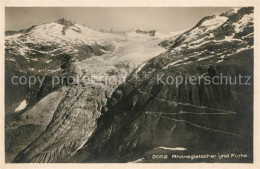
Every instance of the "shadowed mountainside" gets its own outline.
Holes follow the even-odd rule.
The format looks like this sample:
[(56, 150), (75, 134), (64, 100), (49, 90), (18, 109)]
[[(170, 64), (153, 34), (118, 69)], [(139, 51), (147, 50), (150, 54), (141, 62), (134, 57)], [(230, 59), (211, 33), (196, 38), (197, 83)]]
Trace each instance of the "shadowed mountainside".
[[(163, 76), (162, 81), (166, 82), (168, 76), (174, 77), (179, 76), (184, 78), (192, 76), (211, 77), (224, 75), (233, 77), (241, 75), (253, 77), (253, 8), (243, 8), (230, 11), (219, 16), (204, 17), (196, 26), (180, 35), (162, 43), (169, 50), (154, 58), (130, 75), (125, 84), (118, 87), (108, 102), (108, 111), (99, 118), (97, 128), (86, 144), (73, 156), (66, 161), (71, 162), (127, 162), (131, 161), (146, 162), (187, 162), (187, 159), (153, 159), (152, 154), (168, 154), (171, 158), (171, 154), (186, 155), (194, 154), (235, 153), (246, 153), (248, 158), (210, 159), (198, 159), (189, 162), (252, 162), (253, 112), (253, 79), (249, 79), (250, 85), (229, 84), (225, 85), (207, 84), (205, 80), (195, 85), (182, 83), (176, 86), (176, 84), (158, 83), (158, 77)], [(185, 147), (175, 151), (174, 147)], [(165, 149), (160, 147), (170, 147)]]

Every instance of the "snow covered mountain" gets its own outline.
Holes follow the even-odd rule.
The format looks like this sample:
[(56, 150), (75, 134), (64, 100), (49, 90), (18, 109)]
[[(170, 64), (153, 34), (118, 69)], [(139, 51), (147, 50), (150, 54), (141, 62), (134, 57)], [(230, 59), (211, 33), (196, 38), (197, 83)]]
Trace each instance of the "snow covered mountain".
[[(108, 111), (100, 117), (97, 128), (88, 141), (75, 155), (65, 161), (72, 162), (127, 162), (131, 161), (138, 162), (186, 162), (185, 158), (171, 158), (173, 153), (177, 156), (223, 153), (246, 153), (248, 157), (239, 160), (245, 162), (252, 162), (252, 151), (253, 91), (253, 85), (220, 85), (208, 84), (203, 81), (194, 85), (184, 82), (176, 86), (166, 83), (168, 77), (175, 77), (180, 76), (184, 79), (191, 76), (202, 77), (219, 77), (223, 74), (230, 77), (244, 75), (253, 77), (253, 39), (254, 35), (253, 26), (253, 8), (234, 9), (218, 16), (205, 17), (199, 23), (189, 30), (162, 43), (168, 50), (153, 58), (129, 75), (126, 84), (118, 87), (107, 104)], [(222, 159), (218, 158), (208, 159), (199, 158), (191, 161), (195, 162), (235, 162), (239, 159)], [(167, 84), (158, 83), (158, 77), (162, 76), (161, 80)], [(153, 158), (157, 154), (160, 158)], [(136, 72), (139, 77), (136, 81)], [(164, 158), (167, 154), (168, 158)]]
[[(28, 29), (17, 32), (7, 33), (5, 44), (6, 44), (6, 105), (6, 122), (8, 145), (6, 145), (8, 152), (7, 157), (9, 161), (13, 159), (16, 154), (27, 146), (25, 150), (32, 161), (39, 162), (43, 161), (48, 162), (55, 162), (69, 155), (78, 149), (82, 143), (86, 141), (96, 127), (96, 120), (102, 112), (106, 111), (105, 105), (107, 100), (116, 87), (122, 83), (124, 79), (131, 71), (142, 63), (166, 50), (158, 45), (162, 37), (145, 35), (134, 32), (128, 32), (125, 34), (102, 32), (96, 31), (72, 22), (65, 18), (55, 21), (32, 27)], [(45, 77), (44, 83), (39, 89), (39, 84), (29, 87), (25, 85), (15, 85), (11, 84), (11, 78), (13, 75), (18, 76), (34, 76)], [(65, 77), (65, 84), (57, 84), (54, 89), (51, 85), (53, 76)], [(66, 78), (70, 76), (78, 78), (77, 82), (70, 85)], [(85, 77), (95, 82), (87, 85)], [(105, 80), (108, 79), (114, 79), (119, 76), (115, 83)], [(12, 142), (13, 138), (20, 140), (20, 143)], [(21, 135), (17, 136), (21, 131), (26, 131)], [(31, 134), (27, 136), (28, 129)], [(39, 146), (37, 152), (34, 148)], [(48, 139), (51, 134), (53, 139)], [(33, 141), (34, 142), (28, 146)]]
[[(157, 84), (156, 76), (164, 74), (170, 76), (208, 76), (212, 77), (223, 73), (230, 76), (242, 73), (249, 76), (253, 74), (253, 43), (254, 39), (253, 8), (242, 8), (231, 10), (218, 16), (209, 16), (204, 18), (191, 29), (174, 33), (167, 34), (139, 29), (121, 32), (96, 31), (72, 22), (65, 18), (33, 27), (17, 32), (6, 32), (6, 106), (6, 143), (7, 161), (22, 162), (173, 162), (162, 160), (153, 161), (152, 154), (172, 154), (213, 153), (216, 149), (219, 152), (252, 153), (252, 113), (253, 86), (218, 86), (202, 84), (196, 85), (169, 85)], [(10, 79), (13, 75), (28, 75), (46, 76), (47, 80), (42, 87), (15, 86), (11, 88)], [(55, 75), (60, 76), (67, 76), (71, 75), (79, 77), (78, 81), (72, 85), (66, 84), (60, 84), (53, 89), (50, 85), (50, 78)], [(91, 79), (96, 83), (84, 84), (84, 76), (91, 78), (93, 74), (99, 76)], [(122, 78), (120, 83), (106, 83), (107, 78)], [(251, 155), (245, 162), (252, 160)], [(222, 160), (216, 160), (220, 162), (227, 162)], [(180, 159), (174, 162), (182, 162)]]
[(76, 59), (81, 60), (89, 57), (92, 55), (101, 55), (109, 51), (112, 51), (115, 43), (126, 39), (122, 36), (109, 33), (102, 33), (77, 24), (74, 24), (70, 21), (65, 18), (56, 21), (32, 27), (27, 30), (23, 33), (14, 34), (10, 36), (6, 36), (6, 43), (5, 41), (6, 49), (7, 61), (16, 62), (18, 58), (23, 59), (25, 63), (29, 63), (27, 68), (23, 63), (23, 67), (18, 71), (26, 71), (22, 69), (30, 69), (28, 70), (44, 73), (42, 74), (53, 72), (59, 70), (54, 70), (50, 69), (46, 70), (42, 69), (37, 69), (33, 66), (37, 63), (41, 62), (45, 66), (51, 62), (55, 62), (54, 56), (65, 54), (75, 55), (74, 61)]

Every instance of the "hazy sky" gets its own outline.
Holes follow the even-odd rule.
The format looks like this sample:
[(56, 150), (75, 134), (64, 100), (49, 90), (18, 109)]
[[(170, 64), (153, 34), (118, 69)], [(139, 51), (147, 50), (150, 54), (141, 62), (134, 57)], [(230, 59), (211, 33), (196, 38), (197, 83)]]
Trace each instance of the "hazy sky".
[(126, 30), (139, 28), (148, 30), (152, 29), (156, 29), (157, 31), (166, 33), (190, 28), (194, 26), (199, 20), (206, 16), (222, 13), (228, 11), (231, 7), (168, 7), (124, 7), (86, 7), (42, 7), (38, 8), (32, 7), (7, 7), (5, 12), (6, 16), (6, 30), (18, 30), (27, 28), (31, 26), (52, 21), (65, 17), (80, 24), (84, 24), (89, 27), (98, 29), (115, 30)]

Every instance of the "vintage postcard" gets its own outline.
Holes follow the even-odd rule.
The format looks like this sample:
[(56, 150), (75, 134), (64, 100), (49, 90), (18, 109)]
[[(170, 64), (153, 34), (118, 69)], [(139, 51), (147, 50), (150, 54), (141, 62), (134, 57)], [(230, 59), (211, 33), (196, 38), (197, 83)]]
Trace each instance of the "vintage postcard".
[(77, 164), (84, 168), (102, 163), (102, 167), (110, 166), (114, 169), (117, 165), (136, 168), (137, 163), (144, 164), (139, 167), (150, 168), (167, 163), (166, 167), (198, 165), (210, 165), (204, 168), (216, 167), (227, 168), (235, 167), (257, 168), (258, 160), (257, 142), (259, 135), (256, 125), (260, 122), (257, 107), (257, 64), (256, 43), (259, 43), (257, 37), (257, 17), (258, 3), (250, 1), (219, 1), (200, 1), (196, 3), (167, 1), (163, 2), (158, 1), (130, 2), (122, 3), (118, 1), (111, 3), (103, 1), (79, 1), (69, 5), (67, 1), (58, 1), (54, 5), (44, 1), (38, 3), (26, 0), (24, 4), (17, 1), (4, 1), (1, 10), (3, 18), (2, 29), (3, 42), (1, 66), (2, 107), (1, 144), (2, 148), (1, 157), (3, 168), (23, 168), (39, 166), (45, 168), (54, 167), (43, 163), (57, 163), (65, 168)]

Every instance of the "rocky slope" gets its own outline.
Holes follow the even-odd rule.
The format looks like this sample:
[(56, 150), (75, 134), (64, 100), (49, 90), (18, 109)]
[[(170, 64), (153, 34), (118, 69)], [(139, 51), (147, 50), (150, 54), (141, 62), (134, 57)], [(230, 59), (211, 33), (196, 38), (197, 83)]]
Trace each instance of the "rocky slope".
[[(76, 152), (88, 139), (96, 127), (96, 121), (102, 113), (107, 111), (106, 103), (114, 89), (123, 82), (125, 77), (136, 67), (147, 60), (161, 53), (166, 50), (157, 45), (161, 40), (161, 36), (156, 35), (152, 37), (134, 32), (129, 32), (125, 34), (106, 33), (93, 30), (75, 23), (64, 18), (56, 21), (32, 27), (27, 30), (23, 30), (18, 32), (7, 33), (6, 40), (6, 85), (6, 117), (6, 161), (9, 162), (15, 158), (14, 162), (58, 162)], [(12, 85), (11, 80), (12, 75), (19, 76), (32, 76), (46, 77), (43, 85), (39, 89), (39, 84), (30, 87), (25, 85)], [(65, 82), (52, 87), (51, 81), (54, 76), (65, 77)], [(69, 79), (70, 75), (75, 81)]]
[[(134, 70), (128, 77), (125, 84), (119, 86), (108, 101), (107, 105), (108, 111), (99, 118), (96, 130), (82, 148), (65, 161), (70, 162), (181, 162), (188, 161), (184, 159), (154, 159), (153, 155), (176, 155), (226, 153), (247, 154), (246, 158), (222, 158), (187, 160), (193, 162), (252, 162), (253, 113), (253, 43), (254, 39), (253, 14), (253, 8), (234, 9), (218, 16), (205, 17), (191, 29), (160, 44), (169, 50), (143, 64), (140, 68)], [(252, 77), (249, 81), (250, 85), (232, 84), (208, 84), (203, 79), (200, 84), (181, 83), (176, 86), (176, 82), (172, 84), (158, 83), (157, 78), (163, 76), (162, 81), (165, 82), (169, 76), (175, 77), (180, 76), (184, 78), (192, 76), (203, 77), (207, 76), (211, 78), (222, 75), (234, 77), (239, 75)]]
[[(6, 76), (7, 86), (11, 85), (10, 80), (13, 75), (21, 76), (23, 75), (28, 76), (32, 75), (39, 76), (50, 76), (64, 74), (64, 69), (68, 66), (67, 62), (81, 61), (92, 56), (99, 56), (114, 50), (116, 41), (125, 41), (125, 38), (121, 36), (107, 33), (101, 33), (82, 26), (75, 23), (75, 24), (65, 18), (56, 21), (34, 26), (26, 30), (24, 30), (10, 36), (6, 36), (5, 44), (6, 66)], [(8, 105), (6, 112), (13, 112), (15, 107), (17, 107), (22, 100), (31, 98), (25, 97), (28, 93), (34, 91), (25, 85), (12, 88), (6, 88), (7, 96), (11, 96), (15, 93), (22, 93), (17, 95), (17, 97), (9, 98), (5, 98)], [(30, 103), (36, 98), (32, 98)]]
[[(17, 32), (6, 32), (6, 42), (6, 114), (6, 161), (21, 162), (183, 162), (183, 159), (169, 159), (153, 158), (153, 155), (189, 154), (244, 153), (248, 154), (248, 158), (212, 159), (196, 159), (189, 162), (252, 162), (253, 85), (219, 85), (207, 84), (205, 80), (196, 85), (181, 83), (176, 86), (176, 82), (172, 84), (158, 83), (158, 75), (164, 83), (169, 76), (173, 77), (180, 76), (184, 78), (192, 76), (203, 77), (213, 77), (222, 75), (235, 76), (253, 76), (253, 8), (240, 8), (231, 10), (218, 16), (205, 17), (191, 29), (168, 36), (155, 31), (134, 30), (121, 33), (101, 32), (90, 29), (70, 21), (65, 18)], [(13, 75), (31, 75), (46, 76), (47, 80), (41, 88), (24, 86), (11, 86), (10, 79)], [(70, 80), (53, 88), (50, 85), (50, 78), (55, 75), (67, 77), (71, 75), (79, 78), (71, 85)], [(92, 83), (85, 83), (86, 78)], [(253, 84), (252, 77), (248, 82)]]

